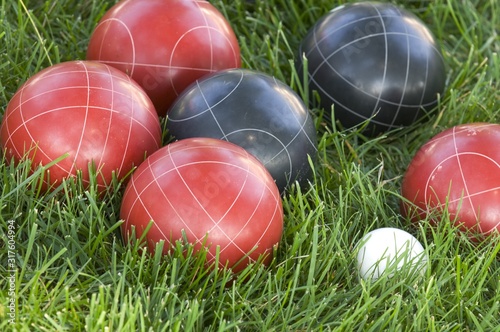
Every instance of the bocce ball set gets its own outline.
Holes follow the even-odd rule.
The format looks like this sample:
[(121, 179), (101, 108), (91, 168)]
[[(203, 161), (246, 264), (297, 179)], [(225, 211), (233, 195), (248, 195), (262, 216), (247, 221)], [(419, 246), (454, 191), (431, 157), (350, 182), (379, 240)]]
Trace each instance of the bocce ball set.
[[(32, 169), (46, 165), (43, 189), (48, 191), (60, 185), (63, 180), (80, 175), (85, 185), (90, 185), (89, 164), (96, 170), (98, 190), (103, 193), (109, 190), (114, 176), (126, 184), (121, 205), (122, 234), (126, 243), (146, 232), (147, 248), (154, 252), (157, 243), (164, 241), (163, 253), (168, 254), (176, 241), (187, 240), (197, 250), (207, 249), (207, 267), (216, 262), (237, 272), (254, 262), (271, 263), (273, 250), (280, 242), (284, 226), (282, 196), (293, 183), (306, 186), (312, 177), (311, 161), (316, 160), (317, 134), (311, 109), (320, 108), (332, 116), (332, 125), (348, 129), (362, 127), (364, 135), (373, 136), (413, 124), (431, 115), (445, 89), (445, 65), (437, 43), (430, 30), (413, 14), (392, 4), (373, 2), (360, 2), (337, 7), (318, 20), (300, 43), (296, 63), (297, 72), (307, 72), (309, 89), (320, 97), (307, 106), (291, 87), (264, 73), (242, 67), (237, 37), (225, 17), (210, 2), (198, 0), (122, 0), (105, 13), (90, 36), (86, 59), (64, 62), (44, 69), (27, 80), (12, 97), (5, 111), (0, 129), (0, 143), (7, 162), (30, 161)], [(450, 128), (430, 140), (416, 154), (403, 177), (401, 214), (413, 222), (431, 218), (434, 223), (445, 213), (465, 231), (484, 236), (500, 230), (500, 150), (500, 124), (472, 123)], [(399, 228), (381, 228), (367, 233), (356, 246), (359, 275), (365, 279), (376, 279), (385, 273), (390, 276), (404, 266), (422, 272), (426, 269), (427, 253), (415, 237)], [(161, 117), (166, 117), (167, 132), (175, 141), (162, 147)]]

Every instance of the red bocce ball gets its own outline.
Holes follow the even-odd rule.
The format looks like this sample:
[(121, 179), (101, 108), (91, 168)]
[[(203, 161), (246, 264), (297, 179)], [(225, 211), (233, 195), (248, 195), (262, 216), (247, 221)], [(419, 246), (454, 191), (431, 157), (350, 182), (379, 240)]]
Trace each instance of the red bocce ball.
[(0, 129), (0, 143), (8, 162), (13, 158), (16, 162), (28, 157), (32, 162), (32, 170), (41, 165), (47, 165), (60, 158), (64, 158), (48, 169), (45, 188), (58, 185), (63, 179), (81, 172), (84, 184), (89, 184), (89, 162), (97, 172), (97, 183), (101, 191), (111, 183), (114, 173), (119, 180), (143, 161), (146, 155), (156, 151), (161, 145), (161, 129), (158, 117), (152, 103), (140, 86), (119, 70), (101, 63), (84, 61), (71, 61), (52, 66), (41, 71), (30, 78), (20, 87), (7, 106)]
[(500, 124), (474, 123), (457, 126), (444, 131), (434, 137), (419, 150), (411, 162), (402, 183), (402, 194), (409, 202), (402, 203), (402, 214), (416, 220), (422, 219), (431, 214), (442, 213), (445, 208), (449, 213), (450, 219), (465, 229), (477, 234), (488, 234), (500, 230)]
[(230, 25), (223, 15), (208, 1), (192, 0), (126, 0), (118, 3), (106, 12), (95, 29), (90, 39), (87, 52), (87, 59), (100, 61), (113, 66), (127, 73), (143, 87), (150, 97), (160, 115), (165, 115), (171, 103), (187, 86), (205, 74), (228, 68), (236, 68), (241, 66), (240, 50), (237, 39)]
[(236, 272), (240, 271), (263, 255), (264, 265), (271, 261), (273, 247), (277, 245), (281, 238), (283, 227), (283, 210), (279, 191), (271, 176), (260, 162), (242, 148), (226, 141), (210, 138), (188, 138), (165, 146), (147, 158), (145, 162), (139, 166), (128, 184), (123, 197), (120, 215), (123, 220), (122, 233), (128, 243), (134, 227), (136, 239), (140, 237), (152, 219), (153, 224), (146, 235), (149, 249), (154, 252), (156, 242), (165, 241), (163, 253), (167, 255), (177, 240), (187, 239), (197, 252), (203, 247), (208, 248), (207, 265), (213, 264), (219, 251), (219, 267), (230, 267)]

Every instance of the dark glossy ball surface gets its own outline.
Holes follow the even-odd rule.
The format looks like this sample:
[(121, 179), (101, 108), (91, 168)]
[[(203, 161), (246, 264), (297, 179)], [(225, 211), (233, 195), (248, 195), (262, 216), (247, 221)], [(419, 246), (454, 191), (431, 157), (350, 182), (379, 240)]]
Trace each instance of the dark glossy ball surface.
[(311, 175), (311, 168), (308, 161), (308, 156), (315, 157), (317, 148), (315, 125), (309, 111), (297, 94), (287, 85), (266, 74), (243, 69), (224, 70), (204, 77), (188, 88), (177, 100), (168, 113), (167, 127), (171, 135), (178, 139), (193, 137), (209, 137), (227, 140), (244, 148), (262, 162), (271, 174), (282, 192), (292, 181), (307, 182)]
[(445, 86), (445, 66), (439, 47), (430, 31), (423, 22), (410, 12), (388, 3), (361, 2), (337, 7), (318, 21), (307, 34), (300, 46), (297, 64), (298, 72), (302, 72), (303, 56), (307, 58), (309, 87), (311, 91), (316, 90), (321, 98), (320, 107), (324, 108), (327, 115), (331, 115), (331, 108), (334, 104), (334, 115), (344, 128), (351, 128), (371, 119), (365, 131), (369, 135), (375, 135), (396, 128), (410, 125), (422, 117), (437, 105), (438, 95), (443, 93)]
[(226, 141), (209, 138), (193, 138), (174, 142), (160, 149), (149, 157), (137, 168), (126, 188), (121, 207), (120, 215), (123, 220), (122, 231), (127, 242), (134, 227), (137, 239), (142, 235), (152, 219), (153, 224), (146, 235), (149, 249), (153, 252), (158, 241), (165, 241), (163, 253), (168, 254), (177, 241), (185, 240), (194, 246), (195, 251), (207, 248), (207, 265), (211, 266), (218, 259), (219, 268), (228, 267), (236, 272), (262, 257), (264, 264), (268, 264), (272, 258), (273, 249), (280, 241), (283, 228), (283, 210), (280, 194), (271, 176), (259, 161), (242, 148)]
[(402, 195), (409, 201), (402, 204), (402, 213), (416, 221), (429, 217), (437, 219), (446, 211), (452, 221), (460, 225), (465, 229), (477, 234), (487, 234), (500, 231), (500, 125), (485, 123), (473, 123), (456, 126), (446, 130), (435, 136), (419, 149), (410, 164), (402, 182)]

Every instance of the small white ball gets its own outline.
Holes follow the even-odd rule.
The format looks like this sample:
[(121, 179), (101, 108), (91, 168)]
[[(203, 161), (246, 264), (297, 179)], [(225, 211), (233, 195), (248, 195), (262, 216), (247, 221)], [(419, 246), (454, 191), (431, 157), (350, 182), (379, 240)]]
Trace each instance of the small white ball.
[(414, 268), (419, 270), (423, 274), (426, 269), (427, 256), (421, 243), (412, 235), (402, 230), (395, 228), (380, 228), (366, 234), (358, 243), (357, 264), (360, 276), (365, 280), (369, 279), (376, 280), (388, 269), (388, 276), (393, 276), (396, 271), (402, 268)]

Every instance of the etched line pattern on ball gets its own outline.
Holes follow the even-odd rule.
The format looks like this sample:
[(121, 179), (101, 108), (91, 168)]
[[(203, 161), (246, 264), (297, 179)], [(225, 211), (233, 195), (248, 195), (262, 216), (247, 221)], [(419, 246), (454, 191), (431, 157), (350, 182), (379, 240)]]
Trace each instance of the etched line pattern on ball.
[[(114, 80), (110, 80), (111, 99), (110, 110), (110, 115), (105, 136), (105, 138), (102, 149), (103, 152), (107, 150), (113, 119), (114, 112), (113, 112), (115, 105), (115, 97)], [(125, 159), (125, 152), (119, 167), (118, 173), (120, 173), (124, 163)], [(104, 158), (104, 153), (101, 153), (100, 161), (96, 164), (101, 165)], [(110, 76), (113, 76), (108, 66), (107, 71)], [(128, 132), (128, 137), (130, 139), (131, 125)], [(124, 150), (127, 151), (128, 147), (129, 139), (127, 141), (127, 145)], [(90, 81), (89, 83), (89, 91), (90, 89)], [(90, 90), (89, 93), (90, 96)]]
[[(352, 87), (357, 89), (364, 94), (374, 98), (378, 97), (360, 89), (347, 80), (345, 77), (341, 76), (339, 72), (335, 70), (328, 61), (332, 57), (341, 50), (341, 47), (326, 57), (317, 47), (319, 52), (323, 59), (322, 61), (314, 70), (309, 76), (311, 81), (317, 84), (317, 81), (314, 79), (314, 75), (321, 70), (323, 70), (322, 66), (326, 65), (348, 84)], [(435, 102), (431, 102), (420, 105), (412, 104), (402, 104), (394, 102), (382, 98), (379, 100), (388, 104), (396, 106), (403, 106), (407, 107), (418, 106), (428, 106), (433, 104)], [(385, 35), (394, 35), (405, 36), (413, 38), (417, 38), (413, 35), (409, 35), (407, 34), (390, 32)], [(381, 36), (384, 36), (384, 34), (375, 34), (362, 38), (369, 38)], [(360, 40), (360, 39), (356, 40), (344, 45), (343, 48)], [(322, 89), (322, 91), (326, 94), (333, 100), (332, 96)], [(317, 87), (321, 89), (320, 85)], [(318, 44), (315, 45), (318, 46)]]
[(106, 30), (103, 37), (100, 45), (99, 46), (99, 50), (98, 59), (102, 59), (102, 53), (104, 42), (112, 24), (112, 22), (116, 22), (124, 28), (128, 34), (131, 45), (132, 60), (130, 63), (126, 63), (114, 61), (105, 61), (105, 63), (112, 64), (129, 64), (132, 66), (128, 75), (133, 76), (135, 70), (136, 60), (136, 51), (135, 42), (132, 34), (128, 26), (122, 20), (115, 18), (109, 18), (99, 23), (95, 30), (97, 31), (102, 26), (106, 25)]
[[(201, 209), (214, 225), (211, 229), (208, 229), (206, 233), (208, 234), (216, 228), (223, 234), (229, 242), (226, 246), (220, 249), (220, 254), (231, 245), (238, 249), (243, 255), (247, 255), (249, 253), (244, 250), (236, 243), (234, 241), (232, 237), (225, 232), (223, 228), (219, 226), (219, 223), (223, 221), (225, 216), (230, 212), (231, 208), (235, 205), (245, 188), (245, 185), (249, 176), (259, 179), (259, 177), (251, 173), (247, 164), (247, 168), (242, 168), (241, 166), (229, 163), (216, 161), (208, 161), (200, 162), (201, 164), (210, 163), (215, 163), (229, 166), (230, 167), (235, 167), (246, 172), (246, 177), (238, 194), (225, 212), (219, 220), (215, 220), (205, 208), (197, 196), (190, 187), (189, 182), (182, 175), (179, 170), (180, 167), (177, 165), (173, 157), (175, 153), (169, 153), (171, 161), (178, 176), (181, 180), (192, 197), (197, 203), (199, 208)], [(260, 199), (253, 211), (252, 214), (242, 226), (240, 231), (233, 237), (236, 238), (250, 222), (253, 216), (260, 206), (265, 190), (271, 191), (267, 184), (266, 184), (261, 181), (262, 187), (262, 191), (260, 194)], [(265, 234), (265, 232), (263, 232), (260, 237), (256, 239), (253, 247), (257, 246), (260, 241)], [(266, 230), (269, 228), (274, 216), (276, 216), (276, 209), (267, 224)], [(189, 230), (188, 222), (184, 220), (182, 215), (178, 214), (179, 218)], [(204, 238), (197, 238), (195, 234), (191, 231), (192, 235), (196, 238), (196, 243), (203, 243)], [(181, 167), (188, 167), (197, 164), (197, 162), (193, 163), (187, 163), (182, 165)], [(210, 261), (216, 258), (210, 251), (206, 253), (212, 257)], [(249, 154), (245, 153), (244, 157), (248, 158)], [(174, 152), (179, 152), (183, 150), (177, 150)], [(170, 145), (168, 149), (170, 152)], [(276, 200), (279, 199), (275, 197)]]
[[(426, 78), (421, 100), (419, 104), (411, 104), (403, 103), (404, 93), (399, 102), (395, 102), (382, 98), (381, 93), (377, 96), (365, 91), (351, 83), (348, 79), (341, 75), (328, 61), (338, 53), (349, 47), (355, 46), (357, 43), (377, 37), (384, 37), (385, 44), (384, 65), (384, 71), (382, 81), (385, 82), (385, 78), (387, 66), (389, 60), (388, 47), (388, 36), (404, 36), (407, 40), (407, 45), (410, 45), (409, 40), (414, 39), (424, 41), (420, 36), (408, 33), (406, 25), (405, 28), (406, 32), (385, 31), (385, 24), (384, 19), (391, 18), (395, 18), (402, 19), (402, 16), (384, 15), (375, 7), (379, 16), (371, 16), (352, 21), (333, 30), (327, 35), (320, 39), (313, 29), (313, 35), (315, 47), (306, 53), (306, 57), (316, 50), (323, 60), (313, 70), (309, 70), (309, 80), (315, 83), (316, 88), (320, 90), (335, 104), (339, 105), (352, 114), (365, 120), (370, 119), (370, 117), (364, 116), (348, 107), (344, 104), (339, 102), (336, 98), (326, 91), (321, 86), (315, 79), (316, 74), (326, 66), (332, 71), (349, 86), (370, 97), (376, 99), (376, 105), (372, 112), (372, 117), (378, 112), (378, 105), (381, 102), (398, 107), (398, 111), (393, 118), (392, 123), (387, 123), (371, 118), (370, 121), (376, 124), (394, 127), (394, 123), (401, 107), (420, 107), (425, 108), (435, 104), (435, 101), (422, 103), (426, 91), (428, 72), (428, 63), (429, 59), (427, 58), (425, 78)], [(332, 34), (339, 30), (366, 20), (374, 19), (375, 18), (381, 21), (381, 26), (384, 30), (383, 32), (364, 35), (343, 45), (330, 54), (325, 54), (321, 49), (321, 43)], [(408, 56), (407, 61), (405, 82), (409, 81), (409, 68), (411, 56), (408, 48)], [(433, 46), (434, 51), (441, 56), (438, 50)], [(419, 116), (417, 111), (415, 117)]]
[[(123, 76), (126, 80), (119, 76), (114, 75), (109, 68), (106, 68), (110, 76), (109, 80), (110, 84), (105, 86), (92, 86), (90, 80), (90, 74), (97, 74), (102, 75), (101, 71), (95, 72), (82, 61), (78, 61), (77, 63), (81, 70), (56, 71), (55, 73), (43, 76), (44, 80), (59, 76), (63, 77), (70, 74), (84, 73), (86, 80), (86, 85), (60, 86), (54, 89), (46, 90), (27, 99), (23, 98), (24, 91), (31, 89), (33, 83), (24, 85), (20, 90), (19, 104), (13, 109), (9, 116), (13, 116), (14, 112), (18, 112), (23, 120), (21, 124), (15, 128), (7, 128), (8, 135), (7, 142), (11, 142), (13, 137), (19, 130), (24, 129), (32, 142), (36, 143), (37, 139), (32, 135), (29, 125), (29, 123), (37, 120), (51, 114), (68, 110), (81, 109), (85, 109), (85, 114), (82, 129), (75, 154), (72, 158), (77, 159), (79, 155), (83, 143), (86, 139), (87, 124), (90, 113), (97, 111), (105, 111), (110, 113), (110, 115), (104, 140), (102, 151), (106, 151), (108, 144), (113, 122), (114, 115), (118, 114), (122, 116), (127, 116), (130, 122), (129, 129), (126, 134), (128, 138), (124, 150), (123, 157), (117, 172), (120, 173), (124, 167), (126, 151), (128, 151), (133, 127), (138, 125), (144, 131), (146, 131), (151, 138), (155, 137), (154, 133), (136, 118), (134, 117), (134, 113), (136, 104), (129, 94), (120, 91), (116, 91), (114, 84), (115, 80), (127, 83), (131, 83), (131, 79), (127, 76)], [(74, 89), (86, 89), (86, 104), (78, 105), (79, 104), (51, 108), (37, 113), (36, 115), (26, 118), (23, 106), (29, 102), (34, 102), (40, 98), (48, 97), (59, 92)], [(104, 107), (90, 104), (90, 96), (92, 91), (107, 91), (111, 93), (111, 103), (108, 107)], [(42, 146), (36, 145), (36, 153), (41, 153), (48, 161), (55, 157), (51, 156), (44, 151)], [(51, 166), (72, 174), (77, 165), (74, 162), (69, 170), (65, 169), (58, 163)], [(23, 156), (27, 151), (19, 151), (16, 144), (12, 144), (17, 155)], [(117, 105), (124, 105), (126, 109), (131, 111), (126, 113), (117, 110)], [(124, 96), (127, 102), (115, 103)], [(101, 154), (101, 158), (97, 165), (101, 164), (105, 154)], [(3, 121), (7, 126), (9, 121)]]
[[(182, 34), (173, 46), (168, 63), (164, 64), (148, 63), (141, 63), (137, 61), (137, 52), (134, 37), (130, 29), (123, 20), (116, 18), (110, 18), (103, 21), (96, 27), (96, 31), (106, 25), (106, 30), (110, 29), (112, 23), (115, 22), (123, 27), (126, 31), (129, 37), (131, 45), (131, 61), (119, 61), (106, 59), (102, 59), (102, 51), (106, 37), (107, 31), (106, 31), (99, 47), (99, 54), (98, 58), (101, 62), (112, 65), (130, 65), (131, 69), (127, 74), (133, 77), (136, 67), (146, 67), (164, 69), (195, 71), (207, 73), (210, 73), (214, 71), (214, 62), (213, 37), (212, 33), (216, 33), (218, 37), (222, 37), (226, 42), (226, 45), (231, 49), (236, 63), (237, 62), (238, 54), (237, 50), (235, 50), (229, 38), (220, 32), (217, 28), (209, 26), (209, 23), (207, 18), (205, 12), (198, 2), (196, 2), (205, 23), (205, 26), (199, 26), (191, 28)], [(210, 57), (210, 67), (208, 68), (183, 66), (175, 65), (174, 60), (176, 51), (180, 43), (189, 35), (189, 34), (201, 29), (205, 29), (207, 31), (210, 49), (209, 51)], [(174, 76), (170, 75), (170, 83), (175, 93), (178, 95), (182, 91), (177, 91), (174, 80)]]
[[(291, 140), (289, 144), (286, 145), (287, 148), (292, 142), (294, 142), (301, 132), (304, 134), (309, 142), (313, 147), (316, 152), (317, 150), (316, 143), (311, 139), (305, 129), (305, 127), (311, 116), (307, 108), (305, 110), (306, 117), (305, 117), (303, 122), (300, 122), (300, 120), (292, 109), (290, 105), (287, 105), (288, 108), (290, 112), (288, 113), (292, 114), (298, 124), (299, 124), (300, 128), (299, 130), (294, 136)], [(273, 78), (274, 81), (277, 86), (281, 85), (279, 81), (274, 77)]]
[[(90, 80), (88, 70), (84, 63), (82, 67), (85, 74), (87, 85), (86, 90), (87, 88), (86, 105), (82, 106), (85, 108), (85, 114), (84, 121), (82, 127), (82, 131), (80, 135), (80, 139), (75, 153), (75, 160), (78, 156), (84, 139), (89, 114), (90, 94)], [(75, 167), (75, 163), (71, 163), (71, 167), (68, 173), (72, 174)]]
[(452, 131), (453, 137), (453, 144), (454, 146), (456, 159), (458, 167), (465, 191), (465, 199), (468, 199), (469, 203), (474, 214), (475, 220), (478, 220), (478, 216), (476, 212), (476, 210), (473, 204), (472, 200), (470, 196), (470, 192), (467, 181), (465, 177), (462, 165), (460, 158), (460, 153), (459, 153), (457, 144), (456, 139), (456, 128), (454, 127)]
[(293, 167), (291, 157), (289, 152), (287, 148), (290, 143), (291, 145), (291, 141), (287, 144), (286, 144), (276, 136), (272, 133), (268, 131), (254, 128), (243, 128), (245, 129), (240, 129), (230, 132), (226, 135), (226, 139), (231, 135), (244, 132), (250, 131), (255, 132), (262, 133), (272, 138), (281, 145), (282, 149), (276, 153), (273, 157), (268, 160), (262, 161), (265, 166), (272, 162), (275, 158), (276, 158), (284, 151), (287, 156), (288, 160), (290, 174), (292, 171)]
[[(206, 28), (207, 26), (208, 37), (210, 48), (210, 53), (209, 51), (210, 57), (210, 69), (212, 70), (214, 67), (214, 57), (213, 42), (212, 35), (208, 20), (207, 19), (206, 14), (199, 2), (195, 2), (195, 3), (199, 10), (203, 18), (205, 25)], [(181, 91), (176, 91), (177, 96), (180, 92)], [(172, 56), (171, 59), (172, 61), (173, 54), (176, 52), (172, 52)], [(234, 55), (234, 51), (233, 49), (233, 53)], [(172, 81), (172, 85), (173, 87), (173, 83)], [(230, 44), (229, 41), (228, 44)], [(173, 61), (169, 62), (172, 63), (172, 62)], [(175, 91), (175, 86), (174, 89)]]
[[(378, 16), (382, 29), (382, 34), (384, 38), (384, 61), (382, 79), (382, 84), (381, 82), (382, 87), (385, 86), (387, 76), (388, 60), (389, 53), (388, 46), (387, 32), (384, 20), (379, 10), (373, 5), (374, 10), (377, 12)], [(381, 100), (383, 89), (379, 89), (379, 93), (376, 101), (369, 118), (373, 118), (379, 110), (378, 106)], [(358, 88), (359, 91), (366, 93), (366, 92)], [(399, 104), (398, 107), (402, 107)], [(348, 80), (344, 79), (346, 82)]]
[[(151, 185), (156, 184), (157, 188), (161, 190), (161, 187), (154, 175), (152, 171), (152, 165), (151, 161), (148, 157), (144, 162), (148, 166), (138, 172), (136, 172), (132, 175), (136, 178), (141, 178), (147, 172), (149, 172), (154, 180), (149, 183), (140, 190), (139, 189), (134, 181), (130, 181), (127, 191), (133, 190), (135, 198), (131, 206), (133, 207), (128, 210), (128, 214), (124, 218), (125, 221), (124, 224), (125, 229), (129, 229), (128, 224), (131, 217), (130, 216), (134, 209), (134, 208), (138, 202), (144, 209), (145, 213), (147, 213), (149, 220), (153, 220), (153, 216), (147, 208), (145, 208), (147, 205), (142, 198), (142, 195)], [(168, 237), (164, 234), (160, 228), (158, 230), (166, 240)]]
[[(169, 153), (170, 160), (174, 166), (174, 169), (178, 176), (181, 180), (185, 187), (196, 202), (199, 208), (201, 209), (214, 225), (211, 229), (207, 230), (208, 235), (209, 232), (216, 228), (226, 237), (229, 242), (235, 246), (240, 252), (245, 253), (233, 240), (224, 230), (223, 228), (219, 227), (219, 223), (234, 205), (237, 199), (239, 198), (248, 178), (248, 168), (246, 169), (247, 173), (244, 181), (239, 193), (235, 197), (233, 202), (230, 205), (228, 209), (218, 221), (214, 220), (212, 216), (206, 209), (192, 190), (188, 182), (184, 178), (181, 173), (179, 169), (180, 168), (176, 163), (173, 157), (173, 153)], [(182, 165), (182, 167), (189, 167), (198, 163), (187, 163)], [(179, 216), (185, 226), (188, 224), (183, 218), (183, 216)], [(202, 243), (203, 239), (197, 237), (196, 242)], [(209, 161), (204, 161), (200, 164), (209, 163)], [(220, 164), (225, 164), (232, 167), (232, 164), (224, 163)], [(168, 151), (170, 151), (170, 146), (168, 146)], [(215, 161), (210, 161), (212, 163)], [(223, 250), (221, 248), (221, 253)]]
[[(473, 203), (472, 198), (500, 190), (500, 187), (495, 187), (480, 191), (472, 192), (469, 189), (467, 177), (463, 169), (460, 157), (463, 156), (475, 156), (486, 159), (496, 166), (497, 166), (500, 173), (500, 163), (499, 163), (487, 155), (481, 153), (466, 151), (464, 152), (459, 150), (457, 142), (457, 135), (466, 132), (471, 135), (475, 135), (474, 131), (471, 131), (470, 128), (463, 128), (457, 131), (457, 127), (453, 127), (452, 132), (437, 139), (440, 140), (447, 139), (451, 136), (453, 142), (455, 153), (445, 158), (439, 163), (434, 168), (430, 173), (426, 183), (424, 194), (424, 201), (429, 202), (433, 194), (433, 190), (430, 183), (434, 178), (436, 172), (448, 161), (455, 160), (462, 180), (462, 184), (465, 194), (458, 198), (449, 200), (446, 202), (438, 202), (439, 206), (443, 207), (447, 204), (451, 204), (463, 202), (465, 200), (467, 201), (476, 221), (481, 220), (477, 210), (481, 208)], [(496, 227), (492, 227), (488, 232), (483, 231), (481, 227), (481, 223), (478, 223), (477, 226), (481, 232), (486, 234), (495, 230)], [(492, 126), (496, 126), (493, 124), (487, 124), (483, 127)], [(461, 211), (457, 211), (459, 215)], [(500, 223), (500, 220), (497, 225), (497, 227)]]
[[(270, 137), (282, 147), (273, 157), (267, 160), (262, 160), (263, 164), (267, 165), (272, 162), (280, 155), (284, 152), (286, 154), (288, 161), (288, 173), (289, 175), (293, 174), (293, 165), (291, 156), (288, 148), (294, 143), (302, 132), (316, 152), (317, 150), (316, 145), (306, 132), (305, 127), (310, 119), (310, 114), (306, 109), (306, 115), (301, 123), (301, 118), (298, 118), (290, 105), (285, 105), (299, 126), (298, 130), (288, 142), (285, 142), (274, 134), (271, 130), (266, 130), (259, 128), (242, 128), (227, 132), (225, 130), (216, 116), (214, 109), (215, 108), (229, 98), (238, 89), (245, 78), (246, 74), (244, 72), (240, 72), (239, 80), (229, 92), (219, 100), (212, 105), (210, 105), (198, 79), (196, 82), (196, 86), (207, 108), (192, 115), (181, 118), (177, 118), (169, 117), (169, 121), (174, 122), (181, 122), (188, 121), (201, 116), (208, 112), (214, 120), (221, 133), (220, 139), (231, 141), (230, 135), (251, 131), (261, 133), (268, 137)], [(274, 77), (272, 77), (276, 86), (280, 86), (283, 84)], [(276, 121), (278, 121), (277, 126), (283, 125), (281, 119), (277, 117)], [(209, 78), (206, 82), (214, 78)]]
[[(207, 106), (207, 110), (216, 123), (217, 126), (221, 132), (221, 138), (223, 139), (227, 139), (226, 134), (213, 111), (213, 106), (214, 108), (217, 104), (214, 106), (209, 105), (209, 104), (205, 95), (199, 84), (199, 82), (197, 79), (196, 84), (198, 89), (200, 93), (200, 94), (204, 101), (206, 106)], [(228, 98), (231, 93), (237, 89), (237, 85), (224, 99)], [(199, 116), (205, 113), (206, 112), (201, 113), (197, 115)], [(241, 81), (241, 79), (239, 83), (238, 81), (238, 86)], [(190, 118), (193, 118), (197, 116), (194, 116)]]
[[(267, 183), (259, 180), (262, 188), (259, 201), (248, 218), (242, 225), (241, 230), (232, 237), (224, 231), (224, 228), (219, 225), (224, 219), (239, 200), (241, 200), (241, 195), (245, 190), (249, 190), (245, 186), (249, 177), (256, 179), (260, 179), (258, 175), (252, 173), (246, 164), (246, 168), (235, 164), (213, 160), (198, 161), (186, 163), (179, 165), (176, 163), (175, 154), (189, 150), (196, 150), (200, 147), (186, 147), (172, 151), (168, 145), (167, 147), (169, 154), (160, 158), (152, 163), (147, 159), (148, 166), (140, 173), (133, 174), (137, 178), (144, 177), (146, 172), (150, 172), (156, 163), (160, 164), (168, 158), (174, 167), (164, 172), (157, 174), (152, 173), (151, 180), (139, 190), (136, 186), (135, 182), (131, 180), (131, 188), (135, 193), (135, 198), (131, 208), (125, 219), (129, 220), (131, 212), (133, 211), (136, 204), (140, 204), (144, 207), (149, 205), (141, 199), (142, 193), (146, 191), (150, 186), (155, 185), (161, 193), (162, 196), (183, 225), (186, 232), (195, 239), (193, 245), (198, 244), (204, 244), (205, 236), (216, 229), (222, 233), (228, 241), (228, 244), (220, 248), (221, 254), (232, 245), (240, 251), (244, 256), (249, 253), (241, 248), (235, 241), (248, 225), (259, 208), (266, 191), (273, 192)], [(215, 220), (196, 194), (190, 187), (190, 180), (185, 178), (180, 171), (181, 169), (208, 163), (224, 165), (246, 172), (245, 177), (239, 192), (227, 209), (218, 220)], [(189, 226), (190, 222), (185, 219), (185, 213), (178, 208), (178, 204), (170, 199), (168, 192), (163, 189), (163, 185), (157, 181), (168, 174), (175, 173), (198, 206), (193, 209), (200, 209), (204, 214), (214, 225), (208, 229), (202, 237), (198, 237), (197, 233)], [(265, 228), (260, 236), (255, 239), (254, 247), (258, 245), (271, 225), (274, 218), (278, 212), (278, 205), (277, 203), (275, 209)], [(155, 221), (153, 226), (171, 246), (174, 244), (170, 242), (171, 237), (163, 232), (161, 227)], [(157, 216), (151, 213), (145, 208), (149, 218), (154, 221)], [(211, 262), (216, 259), (215, 255), (207, 250)], [(249, 157), (248, 152), (241, 157)], [(279, 197), (274, 196), (275, 201), (278, 202)], [(227, 150), (232, 153), (235, 150)]]
[[(207, 112), (211, 112), (213, 117), (215, 117), (212, 110), (214, 108), (225, 101), (227, 99), (237, 90), (241, 83), (244, 77), (244, 73), (241, 73), (240, 79), (238, 82), (229, 93), (214, 104), (210, 106), (200, 85), (198, 80), (196, 80), (196, 86), (204, 100), (207, 108), (202, 111), (198, 111), (198, 112), (190, 116), (182, 118), (173, 118), (170, 113), (168, 120), (171, 122), (182, 122), (194, 119), (205, 114)], [(215, 78), (212, 77), (206, 80), (206, 82)], [(223, 131), (221, 130), (222, 134), (224, 135)]]
[[(188, 34), (197, 30), (202, 29), (208, 30), (209, 40), (212, 40), (212, 30), (218, 33), (217, 29), (207, 26), (198, 26), (187, 31), (178, 39), (172, 50), (168, 65), (164, 66), (157, 66), (169, 69), (204, 72), (208, 74), (214, 72), (213, 45), (214, 44), (210, 43), (210, 67), (208, 68), (196, 67), (198, 68), (192, 67), (180, 66), (172, 64), (175, 57), (175, 53), (179, 45)], [(178, 91), (175, 86), (174, 77), (170, 75), (170, 82), (177, 96), (183, 91)], [(229, 41), (227, 37), (223, 36), (229, 44), (230, 45)], [(233, 51), (234, 54), (234, 48)]]
[[(410, 68), (411, 54), (411, 43), (410, 43), (408, 30), (406, 25), (403, 25), (405, 32), (406, 45), (407, 53), (405, 71), (405, 76), (403, 88), (399, 102), (398, 106), (391, 122), (389, 125), (390, 128), (395, 128), (394, 124), (397, 118), (402, 107), (403, 101), (405, 97), (410, 74), (409, 72)], [(385, 67), (387, 68), (387, 64), (388, 52), (387, 45), (386, 48), (386, 63)], [(378, 10), (376, 11), (380, 14), (380, 18), (383, 22), (383, 18)], [(418, 115), (419, 112), (415, 112), (415, 116)], [(384, 27), (385, 31), (385, 25), (386, 24), (382, 23)], [(399, 12), (401, 17), (403, 15)], [(387, 36), (385, 39), (387, 43)], [(422, 90), (425, 91), (425, 89)]]
[[(36, 141), (28, 129), (27, 125), (27, 121), (24, 115), (23, 105), (25, 102), (23, 99), (24, 90), (28, 88), (28, 85), (24, 84), (21, 88), (12, 99), (16, 98), (16, 95), (19, 94), (19, 105), (15, 107), (19, 110), (19, 114), (22, 119), (21, 125), (16, 128), (9, 128), (10, 121), (8, 121), (9, 116), (14, 116), (14, 112), (10, 112), (5, 120), (1, 123), (7, 127), (8, 137), (5, 144), (6, 146), (9, 142), (13, 142), (13, 136), (22, 126), (32, 142)], [(12, 144), (15, 151), (18, 156), (22, 156), (26, 153), (23, 151), (19, 151), (16, 144)], [(40, 151), (45, 157), (50, 158), (44, 151)], [(30, 146), (29, 149), (38, 148), (34, 146)]]

